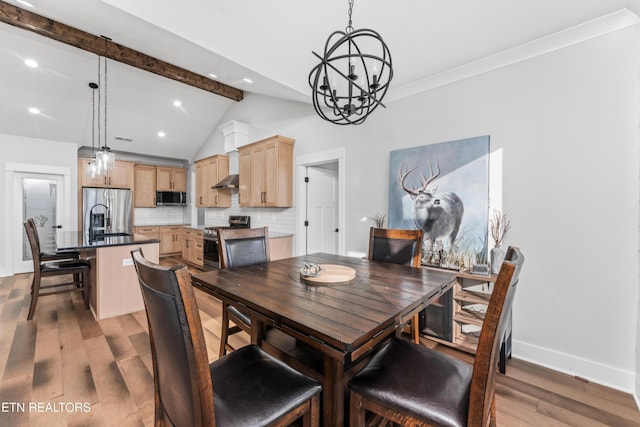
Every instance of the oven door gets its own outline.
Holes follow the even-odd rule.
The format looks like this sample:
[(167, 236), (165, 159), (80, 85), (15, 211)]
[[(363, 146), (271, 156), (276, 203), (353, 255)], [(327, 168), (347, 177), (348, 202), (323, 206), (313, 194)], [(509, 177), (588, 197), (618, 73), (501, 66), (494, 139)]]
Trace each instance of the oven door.
[(203, 271), (208, 271), (216, 269), (219, 269), (219, 262), (218, 243), (217, 238), (213, 237), (203, 237)]

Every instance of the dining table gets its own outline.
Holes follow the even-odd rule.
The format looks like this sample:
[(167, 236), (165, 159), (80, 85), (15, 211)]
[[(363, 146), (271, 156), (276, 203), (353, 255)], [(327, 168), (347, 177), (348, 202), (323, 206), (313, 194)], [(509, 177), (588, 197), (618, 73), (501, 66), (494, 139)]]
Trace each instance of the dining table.
[[(371, 355), (391, 337), (399, 334), (411, 318), (452, 287), (455, 280), (454, 272), (415, 268), (402, 265), (372, 261), (363, 258), (323, 253), (315, 253), (232, 269), (216, 270), (193, 274), (192, 282), (195, 287), (242, 311), (251, 318), (251, 341), (295, 368), (319, 380), (322, 384), (322, 422), (324, 426), (345, 426), (345, 410), (348, 398), (347, 385), (349, 379), (365, 366)], [(318, 267), (325, 270), (348, 271), (355, 274), (345, 276), (339, 275), (329, 282), (315, 281), (311, 273)]]

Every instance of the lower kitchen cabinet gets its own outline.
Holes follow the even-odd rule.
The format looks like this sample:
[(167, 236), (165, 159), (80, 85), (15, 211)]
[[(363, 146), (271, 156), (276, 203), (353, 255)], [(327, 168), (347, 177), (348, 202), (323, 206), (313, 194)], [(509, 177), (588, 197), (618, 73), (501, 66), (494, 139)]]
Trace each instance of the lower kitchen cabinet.
[(198, 267), (202, 268), (204, 264), (203, 259), (203, 231), (185, 227), (183, 231), (182, 255), (183, 261)]
[(162, 257), (162, 255), (174, 254), (182, 252), (183, 244), (183, 226), (168, 225), (166, 226), (137, 226), (134, 228), (134, 232), (148, 237), (160, 240), (159, 253)]
[(183, 226), (160, 226), (160, 255), (173, 254), (182, 252), (183, 248)]
[(272, 261), (281, 259), (290, 258), (292, 255), (292, 246), (293, 236), (284, 236), (282, 237), (269, 237), (269, 254)]

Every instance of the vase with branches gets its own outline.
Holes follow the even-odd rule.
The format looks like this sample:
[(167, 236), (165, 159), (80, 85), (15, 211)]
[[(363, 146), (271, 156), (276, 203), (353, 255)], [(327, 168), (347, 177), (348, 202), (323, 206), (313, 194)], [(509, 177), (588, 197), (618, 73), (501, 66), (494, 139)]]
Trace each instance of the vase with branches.
[(367, 217), (366, 219), (370, 221), (374, 222), (376, 228), (383, 228), (386, 217), (386, 214), (377, 213), (373, 216)]
[(489, 226), (489, 233), (494, 243), (494, 248), (491, 249), (491, 274), (498, 274), (505, 256), (505, 250), (501, 247), (511, 227), (511, 222), (507, 215), (502, 213), (498, 209), (493, 209)]

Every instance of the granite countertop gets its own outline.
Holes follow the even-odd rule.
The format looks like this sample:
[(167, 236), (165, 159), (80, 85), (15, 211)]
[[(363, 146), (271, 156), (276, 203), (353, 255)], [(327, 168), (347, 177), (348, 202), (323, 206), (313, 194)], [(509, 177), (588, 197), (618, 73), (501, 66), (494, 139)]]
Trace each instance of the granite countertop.
[(76, 231), (57, 231), (55, 234), (55, 241), (57, 250), (71, 250), (94, 249), (105, 247), (131, 245), (153, 243), (159, 243), (159, 240), (136, 234), (124, 236), (110, 236), (94, 240), (90, 240), (88, 236), (82, 232)]

